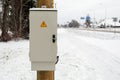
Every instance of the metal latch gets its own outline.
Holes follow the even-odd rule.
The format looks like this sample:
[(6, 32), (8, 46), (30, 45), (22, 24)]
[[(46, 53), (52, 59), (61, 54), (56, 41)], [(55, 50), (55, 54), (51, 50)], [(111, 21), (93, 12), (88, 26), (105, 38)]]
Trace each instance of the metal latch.
[(53, 33), (52, 38), (52, 42), (55, 43), (56, 41), (56, 37)]
[(59, 56), (57, 56), (57, 60), (56, 60), (55, 64), (57, 64), (59, 60)]

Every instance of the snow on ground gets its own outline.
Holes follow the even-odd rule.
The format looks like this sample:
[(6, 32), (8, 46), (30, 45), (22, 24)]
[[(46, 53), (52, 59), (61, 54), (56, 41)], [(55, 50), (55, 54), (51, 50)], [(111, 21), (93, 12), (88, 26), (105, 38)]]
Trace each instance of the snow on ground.
[(29, 54), (28, 56), (29, 50), (29, 42), (25, 40), (21, 41), (19, 41), (17, 42), (11, 41), (7, 43), (4, 43), (0, 42), (0, 80), (35, 80), (35, 77), (36, 73), (31, 71), (31, 68), (30, 70), (31, 65), (29, 59)]
[[(58, 55), (60, 56), (60, 60), (56, 66), (55, 76), (55, 80), (100, 80), (120, 80), (120, 56), (119, 52), (120, 42), (120, 33), (115, 33), (98, 32), (88, 31), (73, 29), (58, 29)], [(16, 42), (15, 41), (11, 41), (7, 43), (0, 43), (0, 80), (36, 80), (36, 73), (35, 71), (31, 71), (31, 65), (29, 59), (29, 41), (25, 40)]]
[(78, 29), (82, 30), (95, 31), (104, 32), (108, 32), (111, 33), (109, 32), (114, 33), (120, 33), (120, 28), (83, 28), (81, 27)]
[(56, 68), (56, 80), (60, 80), (61, 78), (65, 80), (119, 80), (120, 78), (120, 69), (119, 71), (120, 63), (120, 56), (119, 52), (120, 42), (120, 36), (118, 36), (120, 34), (115, 35), (110, 33), (103, 33), (87, 31), (73, 30), (69, 29), (71, 30), (60, 30), (58, 31), (59, 35), (58, 42), (59, 49), (58, 50), (60, 56), (60, 60), (59, 63)]

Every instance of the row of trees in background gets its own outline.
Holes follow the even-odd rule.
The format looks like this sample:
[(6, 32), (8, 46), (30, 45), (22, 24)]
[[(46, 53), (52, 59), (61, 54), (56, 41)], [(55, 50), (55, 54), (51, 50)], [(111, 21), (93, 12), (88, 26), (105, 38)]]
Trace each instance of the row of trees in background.
[(80, 24), (77, 20), (71, 20), (71, 21), (67, 23), (62, 25), (58, 25), (59, 27), (68, 28), (79, 28)]
[[(13, 37), (13, 39), (24, 38), (28, 38), (29, 32), (29, 8), (34, 7), (34, 1), (32, 0), (0, 0), (1, 8), (2, 6), (2, 11), (0, 13), (0, 26), (2, 33), (0, 37), (0, 40), (3, 41), (7, 41), (12, 39)], [(10, 36), (9, 31), (13, 33), (11, 34)]]

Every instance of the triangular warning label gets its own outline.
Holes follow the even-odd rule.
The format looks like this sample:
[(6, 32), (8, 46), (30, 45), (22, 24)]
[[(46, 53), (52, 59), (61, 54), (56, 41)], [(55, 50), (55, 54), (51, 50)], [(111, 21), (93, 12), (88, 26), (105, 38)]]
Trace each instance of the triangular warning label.
[(42, 29), (43, 28), (47, 27), (47, 25), (45, 21), (44, 20), (41, 24)]

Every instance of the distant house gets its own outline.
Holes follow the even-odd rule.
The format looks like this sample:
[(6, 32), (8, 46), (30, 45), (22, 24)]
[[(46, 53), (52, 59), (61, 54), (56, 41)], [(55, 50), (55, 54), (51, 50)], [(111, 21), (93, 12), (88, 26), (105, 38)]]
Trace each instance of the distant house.
[(101, 28), (105, 28), (109, 27), (118, 28), (119, 27), (120, 29), (120, 24), (119, 20), (115, 22), (114, 22), (112, 18), (104, 20), (97, 24), (97, 27)]

